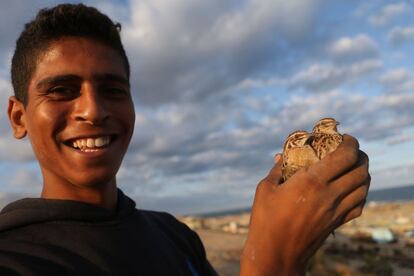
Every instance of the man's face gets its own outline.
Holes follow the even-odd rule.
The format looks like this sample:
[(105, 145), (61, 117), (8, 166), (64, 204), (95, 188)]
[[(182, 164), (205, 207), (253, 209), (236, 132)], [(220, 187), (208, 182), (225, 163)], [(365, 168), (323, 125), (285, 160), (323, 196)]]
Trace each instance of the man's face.
[(99, 42), (85, 38), (73, 37), (67, 37), (52, 43), (51, 47), (39, 57), (36, 69), (29, 84), (28, 91), (28, 102), (24, 111), (24, 117), (25, 127), (36, 156), (40, 164), (45, 183), (83, 186), (102, 185), (115, 180), (115, 175), (120, 166), (133, 132), (135, 114), (126, 72), (120, 55), (113, 49)]

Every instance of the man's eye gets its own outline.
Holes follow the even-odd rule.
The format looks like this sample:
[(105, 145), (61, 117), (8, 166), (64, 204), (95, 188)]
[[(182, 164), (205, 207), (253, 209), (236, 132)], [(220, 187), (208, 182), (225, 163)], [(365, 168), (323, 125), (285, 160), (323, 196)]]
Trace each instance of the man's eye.
[(58, 87), (53, 87), (48, 90), (48, 95), (49, 95), (56, 98), (62, 98), (66, 99), (67, 98), (71, 98), (75, 96), (77, 92), (76, 89), (70, 87), (60, 86), (56, 86)]
[(117, 97), (122, 96), (127, 94), (127, 90), (123, 88), (115, 87), (108, 87), (103, 89), (105, 93), (109, 96), (112, 96)]

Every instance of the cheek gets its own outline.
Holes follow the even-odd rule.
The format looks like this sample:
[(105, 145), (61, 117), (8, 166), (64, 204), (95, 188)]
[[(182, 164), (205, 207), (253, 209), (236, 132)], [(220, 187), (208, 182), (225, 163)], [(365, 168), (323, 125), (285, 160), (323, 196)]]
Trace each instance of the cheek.
[(135, 112), (133, 104), (132, 103), (128, 105), (124, 105), (117, 107), (115, 111), (114, 109), (111, 114), (117, 114), (118, 121), (121, 122), (125, 129), (132, 135), (134, 129), (135, 121)]
[(133, 130), (135, 123), (135, 111), (133, 105), (128, 111), (128, 112), (126, 116), (128, 117), (128, 121), (131, 126), (132, 131)]
[(33, 149), (38, 158), (41, 159), (46, 155), (50, 155), (50, 153), (56, 146), (56, 136), (59, 130), (63, 128), (63, 124), (64, 120), (60, 119), (62, 115), (60, 111), (55, 109), (37, 109), (36, 112), (31, 112), (32, 116), (27, 119), (27, 125), (28, 135), (32, 144)]

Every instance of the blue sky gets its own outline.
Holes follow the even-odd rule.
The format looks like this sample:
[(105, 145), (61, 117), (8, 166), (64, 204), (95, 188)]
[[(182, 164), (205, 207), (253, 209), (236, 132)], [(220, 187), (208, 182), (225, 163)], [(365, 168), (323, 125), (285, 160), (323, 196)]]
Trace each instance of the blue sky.
[[(296, 129), (310, 130), (314, 122), (322, 117), (335, 117), (341, 122), (340, 131), (352, 134), (359, 139), (362, 149), (370, 155), (371, 189), (375, 189), (414, 184), (414, 69), (411, 51), (414, 40), (414, 1), (387, 1), (247, 0), (243, 1), (229, 0), (132, 0), (128, 1), (84, 1), (89, 5), (94, 5), (122, 24), (122, 36), (132, 68), (131, 78), (137, 115), (135, 133), (128, 153), (118, 176), (118, 185), (137, 201), (138, 207), (168, 211), (176, 214), (202, 212), (250, 206), (256, 185), (272, 166), (274, 154), (281, 151), (281, 145), (287, 134)], [(13, 140), (5, 112), (0, 117), (0, 171), (3, 177), (0, 187), (0, 205), (22, 196), (37, 196), (41, 188), (41, 177), (28, 141)], [(9, 70), (13, 46), (25, 22), (33, 18), (37, 9), (63, 2), (59, 1), (9, 1), (2, 2), (0, 30), (0, 106), (6, 111), (7, 99), (11, 92)]]

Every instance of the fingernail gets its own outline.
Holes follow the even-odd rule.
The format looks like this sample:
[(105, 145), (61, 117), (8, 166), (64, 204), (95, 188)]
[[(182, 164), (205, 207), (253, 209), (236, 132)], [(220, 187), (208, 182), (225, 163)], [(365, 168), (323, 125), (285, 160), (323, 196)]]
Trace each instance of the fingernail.
[(278, 162), (281, 158), (281, 154), (276, 154), (274, 158), (275, 162)]

